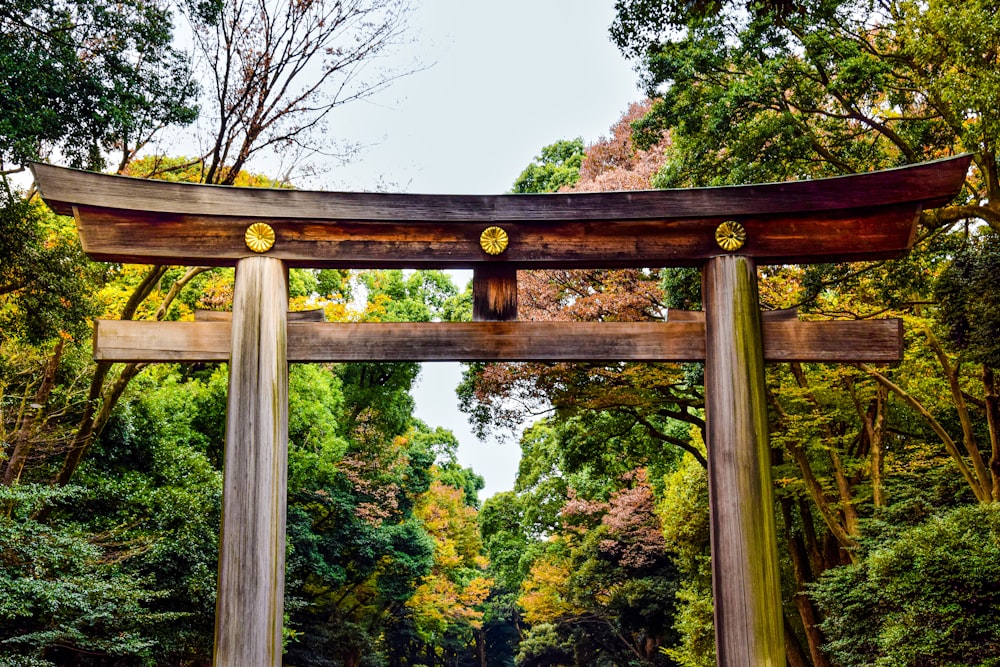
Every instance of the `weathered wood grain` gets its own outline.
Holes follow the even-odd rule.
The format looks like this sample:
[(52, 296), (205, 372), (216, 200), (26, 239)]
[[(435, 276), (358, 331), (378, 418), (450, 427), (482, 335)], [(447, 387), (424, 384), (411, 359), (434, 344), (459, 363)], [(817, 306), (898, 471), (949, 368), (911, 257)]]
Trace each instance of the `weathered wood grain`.
[[(287, 472), (288, 383), (286, 352), (287, 271), (279, 260), (256, 256), (240, 262), (237, 273), (233, 312), (225, 447), (223, 508), (216, 621), (214, 667), (279, 667), (282, 663), (282, 640)], [(193, 323), (194, 327), (230, 327), (226, 322)]]
[[(512, 240), (502, 262), (516, 269), (694, 266), (721, 253), (713, 234), (725, 216), (699, 218), (579, 221), (514, 221), (503, 225)], [(477, 268), (487, 261), (478, 241), (484, 225), (465, 222), (417, 223), (285, 219), (268, 221), (278, 238), (266, 255), (284, 260), (290, 267), (315, 268)], [(117, 211), (80, 205), (74, 207), (83, 250), (93, 259), (101, 261), (227, 266), (254, 254), (246, 248), (243, 237), (246, 227), (263, 219), (259, 216), (221, 216)], [(747, 230), (748, 242), (741, 252), (763, 263), (803, 263), (876, 259), (900, 256), (909, 248), (921, 206), (917, 202), (870, 208), (767, 216), (737, 216)]]
[[(705, 359), (705, 325), (702, 321), (621, 323), (565, 322), (391, 323), (334, 323), (288, 322), (288, 359), (293, 362), (416, 361), (696, 361)], [(769, 361), (810, 361), (892, 363), (902, 359), (901, 320), (802, 322), (764, 319), (764, 357)], [(103, 361), (190, 362), (227, 361), (229, 352), (229, 324), (225, 322), (155, 322), (103, 320), (97, 322), (95, 337), (95, 359)]]
[(360, 221), (469, 222), (496, 224), (500, 222), (534, 220), (630, 220), (717, 216), (767, 216), (922, 201), (928, 206), (943, 205), (956, 195), (972, 158), (966, 155), (871, 173), (834, 178), (744, 186), (595, 193), (567, 193), (516, 195), (427, 195), (329, 192), (212, 186), (111, 176), (35, 163), (29, 164), (44, 200), (58, 213), (69, 215), (73, 205), (167, 213), (216, 216), (223, 212), (243, 217)]
[(966, 156), (899, 169), (839, 178), (753, 186), (633, 192), (532, 195), (467, 196), (305, 192), (176, 184), (98, 175), (35, 164), (33, 168), (44, 197), (56, 211), (75, 213), (84, 249), (94, 260), (227, 266), (251, 254), (243, 242), (243, 232), (252, 222), (267, 221), (275, 230), (277, 241), (268, 254), (296, 267), (333, 268), (471, 268), (492, 262), (479, 246), (479, 235), (489, 225), (500, 224), (511, 237), (501, 263), (513, 268), (693, 266), (721, 253), (714, 239), (714, 230), (723, 220), (736, 219), (746, 227), (748, 240), (741, 252), (761, 263), (801, 263), (883, 258), (901, 255), (911, 244), (920, 209), (949, 201), (960, 189), (969, 160)]
[[(321, 309), (315, 309), (303, 311), (289, 311), (286, 315), (287, 322), (321, 322), (325, 321), (325, 312)], [(231, 311), (217, 311), (201, 309), (194, 310), (195, 321), (200, 322), (231, 322), (233, 315)]]
[(746, 257), (728, 256), (710, 260), (703, 270), (703, 299), (706, 315), (706, 347), (705, 382), (711, 542), (717, 664), (721, 666), (785, 667), (783, 621), (777, 553), (778, 545), (774, 518), (764, 371), (764, 354), (754, 262)]
[(476, 266), (473, 273), (473, 321), (511, 321), (517, 319), (518, 298), (517, 271), (512, 267), (502, 263), (490, 263)]
[[(705, 313), (703, 310), (693, 311), (669, 308), (667, 310), (665, 319), (670, 322), (705, 322)], [(762, 321), (768, 322), (783, 321), (798, 321), (798, 308), (786, 308), (788, 309), (766, 310), (762, 310), (761, 315)]]
[(94, 324), (93, 348), (95, 360), (116, 362), (141, 361), (173, 363), (188, 362), (221, 362), (229, 360), (231, 341), (231, 321), (181, 322), (165, 322), (118, 320), (96, 320)]

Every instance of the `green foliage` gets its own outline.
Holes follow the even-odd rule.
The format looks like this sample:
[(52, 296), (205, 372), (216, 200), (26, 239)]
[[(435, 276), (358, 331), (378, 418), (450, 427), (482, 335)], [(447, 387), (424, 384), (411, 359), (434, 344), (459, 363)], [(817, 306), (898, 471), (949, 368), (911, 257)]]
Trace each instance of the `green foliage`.
[(1000, 594), (995, 583), (1000, 579), (1000, 508), (995, 505), (975, 505), (955, 509), (932, 518), (874, 550), (859, 564), (829, 571), (811, 590), (827, 617), (822, 626), (829, 640), (828, 649), (833, 657), (845, 665), (915, 665), (984, 666), (1000, 664), (1000, 642)]
[(325, 482), (335, 477), (338, 462), (342, 459), (350, 445), (342, 432), (342, 423), (344, 411), (344, 398), (341, 378), (322, 366), (309, 364), (297, 364), (290, 367), (289, 378), (289, 489), (295, 489), (319, 482)]
[(478, 509), (480, 505), (478, 494), (485, 486), (485, 480), (470, 468), (460, 466), (457, 457), (459, 442), (452, 432), (441, 427), (431, 429), (417, 419), (409, 435), (415, 455), (423, 449), (435, 464), (436, 477), (444, 484), (462, 492), (465, 505)]
[(372, 321), (404, 322), (427, 322), (440, 318), (442, 311), (451, 299), (457, 296), (458, 291), (448, 275), (441, 271), (431, 270), (417, 271), (407, 275), (401, 270), (364, 271), (357, 277), (366, 290), (369, 305), (365, 315)]
[(353, 292), (351, 288), (349, 273), (345, 270), (331, 269), (325, 269), (317, 272), (317, 282), (315, 291), (322, 297), (327, 298), (339, 297), (349, 302), (353, 297)]
[[(180, 382), (168, 372), (160, 372), (161, 385), (152, 387), (148, 378), (142, 397), (124, 403), (79, 475), (78, 485), (57, 490), (30, 486), (0, 487), (13, 513), (3, 521), (6, 605), (1, 619), (11, 652), (63, 664), (81, 657), (110, 656), (152, 664), (200, 656), (210, 650), (214, 613), (218, 529), (221, 506), (221, 475), (204, 455), (205, 439), (192, 428), (205, 387), (200, 381)], [(43, 508), (52, 519), (40, 521)]]
[(0, 195), (0, 341), (17, 336), (32, 345), (51, 339), (62, 332), (81, 337), (88, 331), (87, 318), (95, 316), (97, 309), (93, 294), (106, 273), (105, 268), (86, 260), (81, 251), (75, 228), (70, 220), (55, 216), (39, 202), (29, 202), (10, 190), (5, 180)]
[(664, 481), (662, 496), (657, 507), (665, 539), (670, 546), (675, 563), (682, 577), (677, 594), (677, 613), (673, 624), (680, 638), (676, 646), (662, 649), (681, 667), (712, 667), (716, 662), (715, 656), (709, 526), (708, 480), (706, 470), (691, 457), (685, 457), (675, 472), (668, 474)]
[(206, 419), (224, 419), (224, 413), (204, 414), (219, 405), (206, 397), (213, 392), (213, 377), (182, 381), (165, 368), (138, 381), (139, 398), (124, 403), (77, 478), (93, 491), (87, 503), (74, 507), (74, 520), (98, 534), (107, 534), (112, 557), (122, 570), (139, 579), (149, 577), (164, 593), (153, 609), (174, 615), (172, 622), (161, 622), (147, 633), (155, 642), (158, 659), (196, 657), (210, 650), (214, 616), (222, 483), (221, 474), (207, 454), (222, 445), (210, 442), (195, 424)]
[(900, 0), (879, 4), (860, 0), (827, 0), (811, 3), (776, 2), (657, 3), (646, 0), (619, 0), (612, 37), (625, 55), (636, 60), (649, 94), (660, 98), (647, 118), (637, 125), (639, 139), (669, 129), (673, 142), (657, 187), (758, 182), (839, 174), (887, 167), (962, 150), (985, 150), (982, 171), (995, 174), (992, 158), (997, 133), (995, 62), (989, 54), (997, 45), (996, 14), (983, 3), (915, 2)]
[(939, 278), (935, 288), (935, 296), (940, 303), (940, 319), (947, 329), (949, 338), (955, 347), (966, 352), (971, 360), (995, 368), (1000, 367), (1000, 241), (995, 234), (982, 234), (971, 239), (968, 245), (960, 251)]
[(556, 625), (549, 623), (542, 623), (532, 626), (518, 648), (516, 663), (519, 667), (555, 667), (575, 664), (573, 642), (569, 637), (561, 636)]
[(571, 140), (561, 140), (553, 144), (543, 147), (541, 153), (523, 170), (514, 183), (512, 192), (520, 194), (556, 192), (563, 188), (569, 188), (576, 184), (580, 177), (580, 170), (585, 150), (582, 138)]
[(0, 601), (0, 624), (5, 652), (23, 656), (43, 665), (63, 664), (81, 654), (152, 657), (155, 642), (148, 636), (156, 624), (174, 620), (175, 614), (151, 611), (151, 607), (164, 593), (150, 588), (152, 581), (136, 578), (109, 563), (102, 562), (101, 549), (72, 526), (49, 526), (33, 520), (26, 510), (42, 505), (70, 502), (81, 498), (82, 488), (66, 488), (55, 494), (43, 488), (24, 486), (16, 488), (3, 487), (0, 501), (15, 508), (11, 517), (0, 520), (0, 577), (5, 592)]
[(0, 9), (0, 166), (23, 165), (26, 160), (44, 157), (56, 150), (75, 167), (102, 168), (106, 152), (117, 151), (127, 156), (163, 125), (192, 123), (198, 111), (193, 102), (197, 91), (187, 58), (172, 44), (172, 21), (168, 6), (140, 0), (57, 2), (30, 0), (3, 0)]

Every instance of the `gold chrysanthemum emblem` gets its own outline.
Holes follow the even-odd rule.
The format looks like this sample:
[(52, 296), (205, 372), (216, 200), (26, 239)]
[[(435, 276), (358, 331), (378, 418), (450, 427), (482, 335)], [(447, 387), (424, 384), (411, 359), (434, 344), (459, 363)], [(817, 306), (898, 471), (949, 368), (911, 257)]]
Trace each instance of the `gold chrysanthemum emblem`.
[(272, 227), (265, 223), (261, 222), (257, 222), (248, 227), (245, 233), (245, 242), (248, 248), (256, 253), (263, 253), (269, 250), (274, 245), (275, 239), (275, 233)]
[(504, 252), (507, 248), (509, 244), (509, 238), (507, 232), (501, 228), (496, 226), (491, 226), (483, 231), (480, 238), (480, 245), (484, 252), (491, 255), (498, 255)]
[(732, 252), (743, 247), (746, 240), (746, 230), (739, 222), (733, 221), (725, 221), (718, 226), (715, 233), (715, 237), (716, 241), (721, 248), (728, 252)]

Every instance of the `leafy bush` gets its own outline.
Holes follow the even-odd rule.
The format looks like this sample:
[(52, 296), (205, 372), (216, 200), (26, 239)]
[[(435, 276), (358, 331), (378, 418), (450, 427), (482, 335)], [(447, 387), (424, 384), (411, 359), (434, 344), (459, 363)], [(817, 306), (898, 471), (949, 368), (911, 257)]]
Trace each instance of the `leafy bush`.
[(937, 516), (905, 532), (895, 540), (871, 552), (861, 563), (828, 571), (810, 592), (827, 616), (821, 627), (828, 638), (827, 653), (847, 667), (864, 665), (882, 667), (986, 667), (1000, 665), (1000, 504), (962, 507)]

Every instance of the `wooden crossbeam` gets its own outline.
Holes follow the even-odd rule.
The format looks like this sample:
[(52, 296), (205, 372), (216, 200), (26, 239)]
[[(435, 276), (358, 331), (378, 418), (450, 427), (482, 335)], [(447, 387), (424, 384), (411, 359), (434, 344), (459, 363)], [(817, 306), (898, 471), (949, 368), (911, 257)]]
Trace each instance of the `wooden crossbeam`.
[[(920, 210), (948, 202), (960, 191), (969, 163), (969, 155), (890, 170), (835, 178), (760, 185), (674, 190), (532, 195), (414, 195), (227, 188), (100, 175), (38, 164), (30, 165), (44, 199), (56, 212), (75, 215), (84, 251), (96, 261), (231, 266), (251, 253), (243, 236), (249, 226), (260, 221), (271, 226), (276, 240), (266, 254), (295, 268), (470, 268), (502, 265), (504, 269), (697, 266), (722, 253), (714, 235), (721, 222), (736, 221), (746, 229), (746, 242), (739, 252), (762, 264), (850, 261), (901, 256), (912, 244)], [(496, 256), (486, 253), (480, 237), (491, 226), (502, 226), (510, 244)]]
[[(294, 362), (428, 361), (696, 361), (705, 359), (705, 318), (693, 321), (613, 323), (532, 321), (452, 323), (336, 323), (288, 321), (288, 360)], [(902, 323), (899, 319), (808, 322), (763, 318), (764, 359), (771, 362), (792, 361), (890, 363), (902, 359)], [(98, 320), (95, 327), (95, 360), (115, 362), (221, 362), (229, 360), (231, 324), (227, 321), (169, 322)]]

